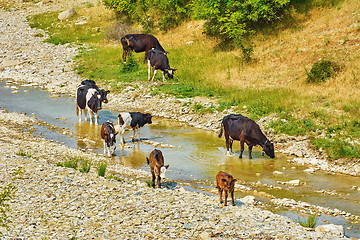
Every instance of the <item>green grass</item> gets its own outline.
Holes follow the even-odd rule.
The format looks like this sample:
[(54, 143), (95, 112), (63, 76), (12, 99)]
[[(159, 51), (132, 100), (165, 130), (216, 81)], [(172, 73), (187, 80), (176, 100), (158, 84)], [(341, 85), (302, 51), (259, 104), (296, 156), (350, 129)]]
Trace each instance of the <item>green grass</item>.
[(97, 167), (97, 169), (98, 175), (104, 177), (105, 175), (106, 170), (107, 166), (107, 163), (105, 162), (101, 162)]
[(32, 153), (28, 151), (26, 151), (20, 148), (18, 152), (17, 151), (17, 155), (21, 156), (25, 156), (29, 158), (32, 158)]
[(147, 179), (146, 181), (145, 179), (145, 183), (146, 183), (148, 187), (152, 187), (153, 182), (152, 181)]
[(79, 171), (83, 173), (88, 173), (90, 171), (91, 167), (91, 162), (88, 160), (81, 160), (79, 164), (80, 164)]
[(318, 218), (314, 215), (310, 215), (306, 220), (302, 221), (300, 219), (300, 217), (299, 217), (297, 222), (302, 226), (308, 228), (315, 228)]
[(335, 160), (341, 158), (353, 159), (355, 158), (359, 159), (360, 157), (360, 145), (347, 142), (337, 137), (333, 139), (329, 138), (312, 138), (310, 142), (314, 145), (314, 146), (318, 151), (321, 147), (325, 151), (328, 157)]

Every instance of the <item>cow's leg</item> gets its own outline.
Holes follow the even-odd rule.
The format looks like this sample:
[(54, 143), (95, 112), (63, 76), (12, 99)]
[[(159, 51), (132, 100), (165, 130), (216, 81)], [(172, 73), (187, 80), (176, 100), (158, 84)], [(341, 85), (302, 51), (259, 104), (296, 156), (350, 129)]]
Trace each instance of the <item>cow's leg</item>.
[(161, 177), (159, 176), (157, 176), (157, 182), (158, 188), (161, 188)]
[(162, 71), (163, 79), (163, 81), (166, 81), (165, 77), (165, 73), (166, 72)]
[(87, 120), (88, 110), (86, 108), (82, 111), (84, 111), (84, 120), (86, 123)]
[(230, 139), (230, 143), (229, 141), (230, 147), (230, 154), (232, 154), (233, 150), (232, 151), (233, 139)]
[(241, 148), (239, 158), (242, 158), (242, 156), (244, 149), (244, 141), (242, 140), (240, 140), (240, 146)]
[(90, 123), (92, 124), (93, 122), (93, 113), (90, 109), (88, 112), (89, 112)]
[(155, 175), (154, 171), (151, 171), (152, 175), (152, 187), (155, 188)]
[(120, 133), (121, 135), (122, 140), (122, 144), (125, 144), (126, 143), (124, 137), (125, 129), (124, 125), (121, 129)]
[(157, 69), (155, 69), (153, 74), (152, 81), (156, 80), (155, 79), (155, 77), (157, 73)]
[(151, 71), (151, 67), (150, 60), (148, 60), (148, 81), (150, 81)]
[(132, 141), (134, 142), (135, 141), (136, 129), (134, 127), (133, 132), (133, 136)]
[(105, 157), (106, 153), (106, 149), (107, 145), (106, 147), (106, 141), (104, 139), (104, 153), (103, 153)]
[(234, 190), (231, 191), (232, 205), (235, 206), (234, 197)]
[(220, 203), (223, 203), (222, 195), (222, 191), (224, 191), (219, 187), (218, 186), (218, 191), (220, 198)]
[(229, 191), (225, 190), (224, 189), (225, 201), (224, 205), (227, 206), (227, 204), (228, 192)]
[(227, 152), (227, 156), (231, 156), (231, 152), (229, 152), (230, 142), (229, 135), (225, 134), (226, 144)]
[(252, 159), (252, 150), (253, 146), (252, 145), (248, 145), (249, 153), (249, 159)]
[(100, 125), (98, 124), (98, 120), (99, 116), (98, 113), (94, 113), (95, 120), (94, 118), (95, 122), (95, 125)]

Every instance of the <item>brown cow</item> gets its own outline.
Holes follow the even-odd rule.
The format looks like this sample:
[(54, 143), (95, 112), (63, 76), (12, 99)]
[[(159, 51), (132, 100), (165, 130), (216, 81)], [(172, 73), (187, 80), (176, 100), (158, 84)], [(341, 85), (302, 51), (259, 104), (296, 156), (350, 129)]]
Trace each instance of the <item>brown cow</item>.
[(228, 191), (229, 193), (230, 191), (233, 206), (235, 206), (234, 197), (234, 191), (235, 183), (237, 180), (235, 179), (230, 175), (224, 172), (220, 171), (216, 176), (216, 178), (217, 186), (220, 198), (220, 203), (223, 203), (222, 195), (223, 189), (225, 193), (225, 204), (223, 205), (227, 206)]
[(244, 143), (248, 144), (249, 152), (249, 158), (252, 159), (252, 150), (253, 146), (259, 145), (263, 147), (263, 151), (271, 158), (275, 158), (274, 149), (274, 145), (266, 137), (261, 130), (258, 124), (253, 120), (239, 114), (231, 114), (224, 117), (221, 124), (221, 128), (220, 132), (218, 136), (219, 138), (223, 135), (223, 130), (225, 131), (225, 135), (227, 151), (227, 155), (231, 155), (232, 149), (232, 144), (234, 140), (240, 141), (241, 151), (239, 157), (241, 159), (244, 149)]
[(164, 179), (165, 177), (165, 173), (169, 166), (169, 165), (164, 166), (164, 158), (161, 151), (156, 149), (154, 149), (150, 154), (149, 158), (145, 158), (147, 159), (147, 164), (150, 165), (150, 170), (152, 174), (152, 187), (155, 188), (155, 179), (157, 176), (157, 184), (160, 189), (161, 185), (161, 179)]
[(123, 47), (123, 59), (126, 63), (126, 58), (128, 53), (131, 51), (135, 51), (136, 53), (141, 52), (145, 52), (145, 53), (144, 64), (147, 58), (148, 60), (148, 53), (151, 48), (154, 48), (163, 52), (166, 52), (160, 44), (157, 38), (152, 35), (146, 34), (127, 34), (121, 38), (121, 42)]
[(110, 153), (110, 147), (114, 146), (116, 142), (116, 135), (119, 134), (115, 132), (115, 129), (113, 123), (107, 121), (103, 123), (101, 129), (101, 137), (104, 141), (104, 155), (106, 155), (106, 151), (107, 149), (108, 157), (110, 157), (115, 154), (116, 145), (114, 148), (113, 153)]

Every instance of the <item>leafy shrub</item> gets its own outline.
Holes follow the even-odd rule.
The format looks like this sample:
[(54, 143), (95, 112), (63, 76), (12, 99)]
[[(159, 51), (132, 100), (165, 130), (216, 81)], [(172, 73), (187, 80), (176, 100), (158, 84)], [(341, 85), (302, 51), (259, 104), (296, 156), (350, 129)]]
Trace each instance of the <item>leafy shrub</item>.
[(220, 37), (225, 40), (230, 39), (237, 45), (241, 46), (246, 36), (250, 36), (255, 33), (256, 27), (261, 25), (270, 23), (278, 19), (282, 14), (284, 9), (290, 2), (290, 0), (275, 0), (271, 1), (261, 0), (256, 1), (250, 0), (239, 1), (237, 0), (225, 0), (221, 1), (215, 0), (194, 0), (194, 18), (203, 19), (207, 21), (205, 25), (204, 24), (205, 31), (208, 35)]
[(318, 218), (314, 215), (310, 215), (307, 219), (308, 220), (301, 221), (299, 216), (297, 222), (302, 226), (308, 228), (315, 228), (317, 221)]
[(78, 164), (79, 160), (77, 159), (69, 158), (64, 162), (63, 166), (69, 168), (77, 169)]
[(321, 60), (315, 63), (314, 63), (309, 73), (306, 69), (307, 78), (307, 82), (314, 83), (318, 83), (323, 82), (332, 77), (340, 70), (339, 66), (335, 63), (328, 60)]

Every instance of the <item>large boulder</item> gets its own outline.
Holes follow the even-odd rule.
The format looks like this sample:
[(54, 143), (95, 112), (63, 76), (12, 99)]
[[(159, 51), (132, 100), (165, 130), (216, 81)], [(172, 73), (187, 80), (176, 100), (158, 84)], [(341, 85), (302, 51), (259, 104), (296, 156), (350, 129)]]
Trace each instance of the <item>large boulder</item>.
[(76, 15), (77, 14), (75, 10), (72, 8), (67, 10), (66, 10), (62, 12), (58, 15), (58, 19), (62, 21), (70, 18), (71, 17)]
[(339, 237), (344, 237), (344, 229), (342, 225), (328, 224), (326, 225), (321, 225), (315, 228), (315, 231), (323, 234), (330, 233), (338, 236)]

